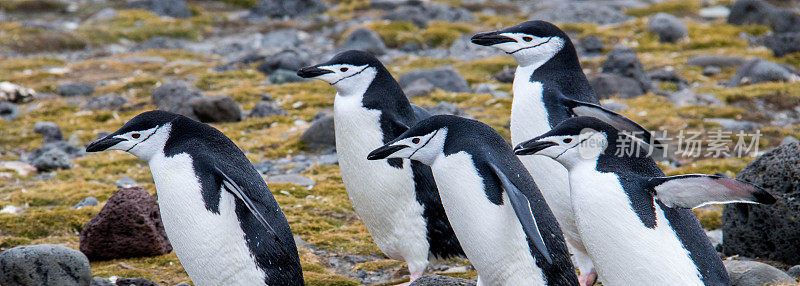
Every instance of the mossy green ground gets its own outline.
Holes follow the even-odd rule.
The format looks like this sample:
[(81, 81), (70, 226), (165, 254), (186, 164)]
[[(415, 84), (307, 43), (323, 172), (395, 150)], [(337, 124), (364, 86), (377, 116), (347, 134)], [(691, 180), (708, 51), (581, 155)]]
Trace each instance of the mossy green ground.
[[(266, 77), (251, 66), (239, 71), (215, 72), (211, 68), (222, 63), (219, 57), (176, 50), (150, 50), (78, 61), (66, 61), (56, 57), (40, 55), (18, 58), (0, 58), (0, 81), (10, 81), (36, 90), (41, 93), (55, 92), (59, 83), (81, 81), (107, 83), (97, 87), (94, 95), (117, 93), (131, 100), (122, 111), (84, 111), (62, 98), (39, 99), (19, 106), (24, 112), (15, 122), (0, 121), (0, 160), (18, 160), (20, 154), (41, 147), (41, 137), (31, 131), (36, 121), (53, 121), (60, 125), (66, 137), (75, 136), (81, 142), (90, 142), (100, 131), (113, 131), (140, 112), (154, 108), (149, 95), (155, 88), (166, 81), (188, 79), (208, 95), (226, 94), (232, 97), (245, 109), (251, 109), (264, 93), (269, 93), (289, 114), (264, 118), (249, 118), (241, 122), (213, 124), (235, 142), (253, 162), (315, 152), (303, 146), (298, 137), (309, 124), (297, 124), (296, 120), (310, 121), (319, 111), (332, 108), (334, 90), (327, 84), (315, 81), (278, 85), (264, 85)], [(798, 106), (800, 87), (797, 83), (768, 83), (732, 88), (721, 87), (718, 83), (731, 77), (736, 69), (723, 69), (721, 74), (709, 77), (702, 75), (700, 68), (686, 65), (688, 57), (701, 54), (722, 54), (764, 58), (797, 66), (800, 62), (800, 55), (774, 58), (767, 49), (749, 47), (746, 41), (738, 37), (739, 32), (763, 33), (766, 28), (758, 26), (731, 26), (720, 20), (708, 23), (688, 19), (690, 39), (673, 44), (659, 43), (656, 36), (646, 30), (646, 18), (640, 18), (620, 25), (566, 24), (561, 26), (575, 36), (597, 35), (610, 47), (617, 43), (636, 48), (646, 70), (671, 67), (681, 76), (700, 85), (696, 91), (715, 94), (728, 105), (721, 107), (676, 107), (664, 97), (652, 94), (628, 100), (615, 99), (631, 107), (621, 112), (652, 130), (667, 130), (672, 135), (681, 130), (709, 130), (718, 126), (702, 119), (711, 117), (753, 120), (764, 123), (768, 117), (746, 107), (755, 100), (774, 102), (780, 107)], [(148, 166), (131, 155), (120, 152), (104, 152), (75, 159), (73, 169), (57, 171), (54, 180), (39, 181), (30, 174), (22, 177), (11, 170), (0, 170), (11, 175), (10, 179), (0, 179), (0, 205), (27, 206), (23, 215), (0, 214), (0, 250), (20, 245), (55, 243), (78, 249), (80, 230), (102, 206), (71, 210), (71, 206), (87, 196), (94, 196), (103, 204), (115, 191), (114, 181), (126, 176), (133, 178), (156, 196)], [(345, 254), (356, 254), (383, 257), (353, 210), (345, 191), (337, 166), (315, 166), (301, 174), (318, 182), (313, 188), (284, 184), (268, 184), (285, 213), (294, 233), (321, 250)], [(11, 22), (0, 26), (0, 50), (23, 50), (44, 51), (81, 49), (85, 46), (119, 42), (121, 38), (140, 42), (159, 35), (197, 40), (206, 36), (220, 20), (198, 4), (192, 6), (195, 15), (187, 19), (167, 19), (141, 10), (120, 10), (117, 16), (94, 25), (84, 24), (71, 34), (55, 35)], [(454, 23), (435, 22), (422, 30), (410, 23), (376, 21), (364, 24), (374, 29), (391, 48), (415, 41), (427, 47), (446, 46), (463, 35), (510, 25), (525, 19), (525, 15), (489, 15), (477, 13), (478, 21)], [(158, 257), (126, 259), (91, 263), (95, 276), (145, 277), (166, 285), (189, 281), (176, 256), (172, 253)], [(473, 85), (486, 82), (498, 84), (500, 90), (511, 92), (511, 85), (497, 82), (491, 75), (505, 68), (514, 68), (514, 61), (507, 57), (493, 57), (466, 62), (408, 56), (398, 58), (387, 65), (396, 77), (414, 69), (447, 66), (455, 68)], [(490, 94), (454, 93), (439, 90), (430, 95), (413, 99), (414, 103), (428, 107), (444, 100), (455, 104), (508, 138), (507, 124), (512, 100), (493, 98)], [(754, 157), (684, 159), (680, 167), (662, 166), (668, 175), (691, 173), (722, 173), (733, 176)], [(302, 263), (308, 285), (355, 285), (359, 283), (327, 268), (327, 263), (308, 249), (301, 249)], [(799, 126), (775, 127), (764, 124), (759, 146), (762, 151), (776, 146), (784, 136), (800, 137)], [(661, 11), (675, 12), (680, 15), (692, 15), (700, 5), (666, 2), (650, 8), (628, 11), (631, 16), (646, 16)], [(339, 8), (328, 12), (335, 19), (351, 19), (355, 13), (367, 13), (363, 1), (341, 1)], [(390, 259), (358, 264), (354, 270), (400, 269), (404, 264)], [(720, 227), (720, 211), (697, 210), (704, 227), (711, 229)], [(604, 57), (581, 59), (589, 74), (596, 73)], [(127, 58), (160, 57), (168, 62), (128, 62)], [(7, 39), (31, 39), (32, 46), (22, 47)], [(231, 0), (226, 2), (245, 7), (253, 5), (251, 0)], [(474, 271), (447, 275), (472, 278)], [(52, 67), (69, 69), (64, 73), (52, 72)]]

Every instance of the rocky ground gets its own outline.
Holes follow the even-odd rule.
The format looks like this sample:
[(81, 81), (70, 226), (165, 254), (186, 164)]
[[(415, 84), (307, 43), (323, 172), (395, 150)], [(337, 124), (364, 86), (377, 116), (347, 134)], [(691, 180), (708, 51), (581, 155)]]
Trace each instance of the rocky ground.
[[(241, 147), (267, 181), (296, 235), (308, 285), (350, 285), (398, 282), (408, 277), (403, 263), (385, 258), (353, 211), (342, 184), (335, 155), (331, 111), (334, 90), (322, 81), (304, 81), (294, 74), (299, 67), (327, 60), (338, 51), (358, 48), (379, 55), (415, 103), (434, 111), (471, 117), (489, 124), (507, 138), (514, 62), (493, 49), (469, 44), (471, 34), (500, 28), (533, 18), (556, 22), (573, 38), (585, 71), (605, 105), (662, 134), (669, 147), (659, 161), (667, 174), (703, 173), (742, 177), (763, 186), (780, 199), (776, 206), (713, 206), (695, 210), (727, 264), (736, 285), (793, 284), (800, 270), (800, 242), (800, 168), (800, 14), (800, 3), (791, 0), (685, 1), (610, 0), (606, 1), (346, 0), (163, 0), (9, 0), (0, 2), (0, 211), (0, 251), (15, 248), (0, 255), (0, 270), (13, 264), (18, 274), (36, 267), (20, 257), (70, 265), (73, 270), (51, 275), (98, 285), (138, 285), (191, 283), (160, 228), (152, 179), (146, 164), (127, 154), (110, 152), (86, 155), (83, 146), (143, 111), (157, 108), (178, 112), (214, 125)], [(432, 266), (429, 272), (471, 279), (476, 274), (467, 261), (455, 260)], [(703, 151), (689, 152), (678, 136), (694, 137)], [(0, 281), (11, 275), (7, 268)], [(16, 246), (56, 244), (22, 248)]]

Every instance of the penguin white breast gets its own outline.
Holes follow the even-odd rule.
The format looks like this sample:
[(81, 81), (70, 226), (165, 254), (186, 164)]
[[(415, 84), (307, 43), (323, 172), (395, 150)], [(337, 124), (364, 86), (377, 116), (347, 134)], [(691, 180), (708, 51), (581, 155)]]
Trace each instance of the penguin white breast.
[[(567, 169), (554, 160), (543, 156), (518, 156), (532, 176), (552, 211), (571, 246), (581, 247), (580, 238), (574, 219), (570, 197), (570, 192)], [(511, 141), (514, 146), (543, 134), (551, 130), (549, 123), (548, 113), (543, 100), (543, 84), (539, 82), (531, 82), (530, 78), (535, 69), (532, 65), (528, 67), (518, 67), (515, 76), (513, 87), (514, 96), (512, 104), (510, 129), (511, 133)]]
[(483, 285), (544, 285), (544, 280), (541, 270), (536, 266), (521, 225), (508, 201), (507, 193), (503, 192), (503, 205), (496, 205), (489, 201), (484, 190), (483, 178), (479, 174), (470, 155), (464, 151), (446, 156), (442, 156), (435, 161), (432, 169), (446, 214), (467, 256), (476, 269)]
[(406, 261), (412, 271), (423, 271), (428, 262), (428, 245), (426, 223), (422, 215), (424, 207), (416, 200), (415, 185), (409, 160), (404, 160), (402, 169), (392, 167), (384, 160), (371, 161), (366, 158), (371, 151), (384, 145), (380, 124), (381, 110), (367, 109), (362, 106), (362, 96), (341, 96), (337, 94), (334, 104), (334, 114), (336, 145), (343, 182), (353, 206), (379, 248), (391, 258)]
[(578, 227), (585, 246), (593, 260), (603, 285), (703, 285), (698, 269), (672, 229), (661, 208), (655, 208), (657, 226), (653, 229), (645, 227), (633, 209), (628, 196), (624, 191), (616, 174), (599, 172), (587, 165), (570, 171), (570, 182), (572, 186), (572, 198)]
[(219, 203), (219, 214), (215, 214), (207, 210), (203, 201), (201, 184), (193, 169), (191, 155), (184, 153), (165, 158), (163, 154), (155, 156), (149, 163), (158, 194), (158, 201), (162, 220), (169, 239), (182, 265), (195, 285), (264, 285), (265, 274), (257, 265), (248, 248), (235, 211), (235, 197), (223, 189)]

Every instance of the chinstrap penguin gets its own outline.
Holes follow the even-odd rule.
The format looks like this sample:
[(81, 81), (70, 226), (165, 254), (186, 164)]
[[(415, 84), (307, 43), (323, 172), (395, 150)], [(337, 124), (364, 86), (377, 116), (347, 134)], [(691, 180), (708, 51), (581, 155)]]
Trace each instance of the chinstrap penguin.
[[(477, 34), (472, 37), (472, 42), (479, 45), (495, 47), (504, 51), (518, 62), (513, 83), (513, 97), (510, 126), (512, 144), (518, 144), (547, 132), (564, 120), (573, 116), (592, 116), (600, 118), (621, 129), (636, 132), (648, 142), (652, 139), (649, 132), (634, 122), (614, 112), (601, 107), (595, 94), (584, 74), (579, 62), (575, 49), (569, 37), (555, 25), (544, 21), (528, 21), (502, 30)], [(537, 156), (520, 158), (541, 190), (563, 230), (575, 263), (581, 271), (581, 285), (592, 285), (596, 279), (591, 260), (587, 256), (576, 227), (569, 197), (569, 188), (566, 170), (556, 162), (548, 158)]]
[(446, 213), (470, 261), (478, 272), (478, 285), (578, 285), (578, 281), (561, 231), (556, 220), (528, 172), (501, 136), (490, 127), (477, 121), (446, 115), (438, 115), (423, 120), (395, 139), (370, 153), (368, 159), (407, 158), (431, 166)]
[(728, 276), (720, 258), (707, 238), (698, 221), (690, 209), (706, 204), (738, 202), (772, 204), (776, 199), (760, 188), (740, 180), (708, 175), (686, 175), (665, 177), (661, 170), (647, 154), (650, 146), (595, 118), (579, 117), (564, 121), (554, 129), (534, 139), (518, 145), (514, 151), (519, 155), (539, 154), (555, 159), (568, 169), (572, 203), (581, 237), (604, 285), (730, 285)]
[(437, 189), (429, 167), (418, 162), (400, 159), (385, 161), (367, 161), (367, 154), (403, 133), (411, 125), (430, 116), (427, 111), (410, 103), (397, 82), (379, 60), (369, 53), (361, 51), (346, 51), (337, 55), (327, 62), (299, 70), (298, 75), (305, 78), (316, 78), (331, 84), (337, 91), (334, 101), (334, 118), (336, 145), (343, 182), (353, 206), (379, 248), (391, 258), (407, 262), (412, 281), (421, 276), (428, 265), (430, 258), (446, 258), (465, 255), (445, 215)]
[(169, 239), (181, 263), (191, 279), (197, 285), (303, 285), (304, 281), (295, 243), (287, 221), (265, 182), (239, 148), (221, 132), (210, 126), (177, 114), (161, 111), (148, 111), (136, 116), (115, 132), (88, 145), (85, 151), (121, 150), (132, 154), (148, 163), (155, 183), (162, 220)]

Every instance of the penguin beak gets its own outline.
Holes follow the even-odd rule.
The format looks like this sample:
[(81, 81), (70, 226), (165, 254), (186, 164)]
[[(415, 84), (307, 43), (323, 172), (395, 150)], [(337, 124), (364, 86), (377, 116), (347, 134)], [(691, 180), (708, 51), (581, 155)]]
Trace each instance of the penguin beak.
[(554, 142), (548, 141), (538, 141), (535, 139), (521, 143), (514, 148), (514, 153), (517, 155), (531, 155), (550, 147), (558, 145), (559, 144)]
[(97, 152), (104, 151), (110, 148), (123, 141), (127, 141), (125, 139), (115, 138), (113, 134), (93, 142), (86, 146), (86, 152)]
[(487, 46), (491, 46), (502, 43), (510, 42), (514, 42), (517, 40), (504, 36), (500, 35), (500, 31), (495, 31), (493, 32), (479, 33), (475, 35), (471, 38), (471, 42), (478, 45)]
[(332, 71), (318, 68), (317, 66), (310, 66), (308, 67), (304, 67), (297, 71), (297, 75), (303, 78), (312, 78), (320, 76), (325, 74), (332, 73), (334, 72)]
[(367, 157), (368, 160), (376, 160), (385, 159), (397, 152), (401, 150), (410, 147), (405, 145), (385, 145), (371, 152)]

